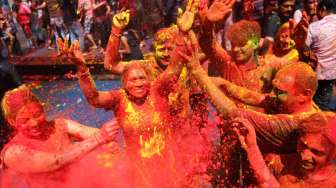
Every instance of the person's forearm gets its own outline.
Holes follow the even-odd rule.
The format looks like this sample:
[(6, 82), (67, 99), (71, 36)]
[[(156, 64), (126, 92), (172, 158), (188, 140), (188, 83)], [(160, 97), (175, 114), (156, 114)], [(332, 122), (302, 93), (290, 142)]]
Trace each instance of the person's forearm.
[(44, 1), (41, 5), (37, 6), (37, 9), (42, 9), (46, 7), (46, 3)]
[(98, 97), (99, 94), (96, 88), (95, 82), (94, 81), (89, 71), (89, 68), (80, 66), (82, 67), (78, 67), (77, 75), (79, 82), (80, 87), (85, 96), (89, 103), (93, 105), (96, 103), (95, 101)]
[(215, 38), (214, 33), (214, 24), (205, 18), (202, 24), (202, 28), (200, 33), (200, 37), (199, 41), (201, 49), (210, 60), (211, 63), (219, 62), (224, 63), (230, 60), (231, 59), (228, 53), (220, 46)]
[(99, 133), (100, 131), (100, 129), (93, 127), (88, 126), (80, 124), (81, 123), (72, 120), (64, 119), (65, 123), (66, 123), (67, 131), (69, 135), (73, 136), (82, 140), (86, 139), (94, 135)]
[(250, 90), (244, 87), (238, 86), (222, 78), (218, 77), (212, 77), (211, 79), (215, 82), (217, 86), (222, 87), (224, 87), (225, 91), (229, 93), (228, 94), (236, 99), (237, 99), (245, 104), (249, 105), (258, 106), (262, 106), (264, 101), (266, 97), (264, 94), (258, 93)]
[(98, 8), (106, 3), (106, 1), (102, 1), (104, 2), (101, 2), (97, 4), (96, 3), (93, 7), (93, 9), (97, 9)]
[(212, 102), (220, 114), (227, 118), (234, 114), (237, 109), (236, 105), (226, 96), (225, 96), (219, 88), (213, 83), (204, 70), (199, 64), (197, 64), (191, 68), (191, 72), (195, 79), (196, 79), (198, 83), (203, 89), (209, 95)]
[(177, 82), (183, 67), (182, 63), (176, 62), (171, 61), (171, 62), (168, 66), (165, 71), (161, 73), (153, 83), (153, 87), (155, 92), (159, 95), (163, 97), (167, 97), (169, 94), (170, 93), (176, 89), (175, 86), (175, 85)]
[[(21, 173), (39, 173), (52, 172), (61, 168), (75, 161), (84, 154), (94, 149), (98, 146), (108, 141), (99, 134), (95, 135), (86, 140), (74, 145), (72, 145), (61, 152), (55, 153), (50, 153), (37, 150), (32, 150), (23, 146), (17, 145), (9, 148), (5, 151), (3, 160), (6, 166), (11, 169)], [(22, 161), (19, 163), (16, 161)]]
[(272, 175), (267, 166), (259, 149), (257, 145), (257, 143), (254, 144), (247, 147), (249, 147), (247, 150), (247, 154), (251, 167), (253, 170), (257, 180), (259, 186), (262, 187), (268, 187), (275, 188), (280, 187), (279, 183), (278, 182), (274, 176)]
[(121, 74), (123, 70), (124, 69), (118, 68), (118, 63), (120, 62), (119, 49), (121, 38), (121, 36), (122, 30), (114, 26), (113, 26), (106, 49), (105, 57), (104, 62), (104, 68), (111, 71), (115, 74)]
[(50, 171), (53, 171), (58, 169), (66, 165), (75, 161), (82, 156), (87, 153), (94, 149), (98, 146), (105, 143), (105, 140), (99, 135), (101, 134), (96, 134), (96, 135), (89, 138), (79, 143), (74, 145), (69, 148), (63, 153), (59, 154), (55, 154), (55, 159), (54, 163), (50, 166)]

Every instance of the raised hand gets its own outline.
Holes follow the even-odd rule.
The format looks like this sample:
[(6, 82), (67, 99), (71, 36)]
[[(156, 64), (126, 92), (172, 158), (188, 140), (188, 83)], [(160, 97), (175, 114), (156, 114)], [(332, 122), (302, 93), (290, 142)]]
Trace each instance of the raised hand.
[(59, 50), (58, 54), (59, 53), (58, 55), (66, 55), (67, 53), (68, 48), (69, 48), (68, 44), (68, 40), (63, 41), (63, 39), (59, 38), (58, 38), (56, 42), (57, 42), (58, 50)]
[(197, 12), (200, 2), (200, 0), (188, 0), (187, 6), (186, 7), (186, 11), (183, 13), (181, 13), (181, 9), (179, 9), (180, 14), (177, 20), (177, 24), (180, 30), (184, 32), (186, 32), (190, 30), (192, 26), (194, 21), (195, 15)]
[(212, 22), (217, 22), (221, 21), (232, 11), (232, 7), (236, 0), (215, 0), (209, 8), (207, 12), (207, 19)]
[(244, 9), (244, 13), (245, 19), (250, 19), (252, 14), (254, 10), (254, 8), (253, 1), (251, 0), (242, 0), (244, 1), (243, 3)]
[(240, 142), (242, 146), (245, 150), (248, 150), (250, 147), (255, 146), (257, 145), (256, 138), (256, 134), (255, 130), (253, 126), (248, 120), (241, 118), (235, 118), (232, 124), (233, 125), (233, 129), (237, 134)]
[(191, 31), (189, 31), (188, 36), (188, 40), (184, 40), (184, 46), (183, 46), (187, 52), (183, 52), (183, 50), (179, 50), (179, 54), (184, 60), (188, 68), (191, 68), (195, 66), (199, 65), (199, 48), (197, 39), (195, 34)]
[(113, 26), (114, 26), (120, 29), (124, 29), (129, 23), (130, 19), (130, 10), (125, 10), (127, 11), (123, 11), (113, 16), (113, 21), (112, 19)]
[(292, 29), (292, 38), (295, 42), (296, 46), (298, 49), (302, 49), (304, 46), (307, 35), (308, 29), (309, 24), (308, 17), (307, 13), (304, 11), (302, 15), (301, 21)]
[(79, 41), (75, 40), (72, 44), (68, 49), (66, 54), (69, 59), (78, 66), (86, 65), (85, 64), (85, 59), (80, 49), (80, 46)]

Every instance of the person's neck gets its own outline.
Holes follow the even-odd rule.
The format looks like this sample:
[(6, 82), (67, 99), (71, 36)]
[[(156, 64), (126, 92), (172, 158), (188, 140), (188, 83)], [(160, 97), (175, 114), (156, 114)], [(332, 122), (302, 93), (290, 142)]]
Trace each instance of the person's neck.
[(129, 100), (133, 102), (135, 104), (139, 106), (142, 106), (146, 101), (147, 97), (139, 98), (137, 98), (131, 95), (129, 95)]
[(246, 61), (240, 62), (236, 62), (237, 66), (238, 64), (239, 69), (243, 70), (247, 70), (255, 68), (257, 65), (257, 56), (253, 55)]
[(319, 168), (315, 170), (311, 173), (307, 174), (308, 179), (314, 181), (323, 181), (329, 179), (336, 174), (336, 169), (335, 165), (331, 164), (328, 165), (321, 168)]
[(336, 13), (330, 12), (325, 11), (323, 14), (321, 19), (326, 18), (324, 17), (332, 15), (336, 14)]
[(301, 104), (295, 108), (295, 110), (290, 114), (297, 114), (301, 113), (310, 112), (316, 111), (316, 109), (313, 104), (312, 102), (306, 102), (308, 103)]

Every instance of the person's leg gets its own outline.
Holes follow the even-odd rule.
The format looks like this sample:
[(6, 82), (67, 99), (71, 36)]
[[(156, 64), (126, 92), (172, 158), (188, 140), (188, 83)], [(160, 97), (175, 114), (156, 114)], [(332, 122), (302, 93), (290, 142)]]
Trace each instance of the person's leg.
[(97, 48), (97, 46), (91, 34), (91, 29), (93, 22), (93, 18), (91, 17), (87, 17), (85, 18), (84, 27), (84, 31), (85, 35), (89, 40), (92, 44), (93, 45), (92, 48)]
[(68, 29), (70, 30), (71, 37), (71, 41), (78, 40), (80, 44), (80, 47), (81, 51), (84, 51), (84, 33), (82, 27), (79, 22), (77, 22), (75, 21), (68, 25)]
[(14, 35), (9, 31), (6, 31), (6, 34), (9, 38), (9, 42), (8, 46), (9, 56), (12, 56), (13, 55), (12, 50), (13, 50), (13, 46), (15, 39)]
[(314, 100), (316, 103), (322, 110), (336, 110), (331, 108), (330, 104), (333, 94), (333, 88), (335, 81), (336, 80), (319, 80), (318, 83), (318, 88), (315, 94), (314, 99)]
[(103, 23), (102, 21), (102, 25), (101, 30), (102, 28), (101, 34), (102, 32), (101, 39), (101, 46), (105, 49), (107, 45), (109, 38), (110, 33), (110, 29), (109, 24), (107, 20), (106, 19)]

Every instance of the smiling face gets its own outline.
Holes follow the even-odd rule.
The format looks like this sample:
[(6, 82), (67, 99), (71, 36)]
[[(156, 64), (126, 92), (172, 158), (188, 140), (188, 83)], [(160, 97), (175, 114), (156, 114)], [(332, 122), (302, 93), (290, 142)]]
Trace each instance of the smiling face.
[(227, 36), (232, 46), (231, 54), (234, 61), (239, 64), (243, 64), (248, 62), (254, 56), (255, 52), (259, 45), (259, 42), (261, 33), (261, 29), (258, 23), (254, 21), (242, 20), (230, 26), (227, 32)]
[(154, 42), (153, 44), (155, 57), (159, 66), (164, 69), (167, 67), (170, 62), (170, 57), (175, 47), (175, 39), (177, 35), (178, 31), (177, 25), (173, 25), (172, 27), (160, 29), (155, 35), (154, 38)]
[(123, 78), (123, 85), (128, 94), (135, 98), (136, 99), (142, 99), (146, 98), (149, 92), (150, 86), (150, 82), (147, 74), (145, 70), (140, 66), (133, 66), (135, 67), (131, 67), (124, 73)]
[(255, 51), (255, 46), (254, 46), (252, 41), (250, 39), (245, 45), (239, 46), (239, 44), (232, 43), (232, 57), (235, 62), (239, 64), (243, 64), (248, 62), (253, 56)]
[(313, 171), (315, 170), (323, 167), (329, 163), (328, 158), (329, 154), (333, 148), (334, 147), (328, 140), (325, 136), (320, 133), (312, 133), (301, 136), (297, 146), (297, 150), (300, 156), (301, 160), (301, 164), (304, 169), (308, 171)]
[(156, 59), (159, 64), (161, 68), (165, 68), (169, 65), (170, 61), (170, 55), (172, 52), (174, 48), (172, 42), (168, 41), (155, 41), (154, 49), (155, 53), (155, 55)]
[(38, 138), (42, 136), (45, 128), (47, 127), (48, 123), (46, 119), (45, 113), (44, 113), (42, 105), (38, 102), (32, 102), (27, 104), (19, 110), (15, 120), (15, 126), (19, 132), (20, 132), (24, 135), (31, 138)]
[(290, 33), (289, 24), (284, 24), (286, 25), (282, 26), (276, 36), (275, 43), (274, 47), (275, 47), (274, 51), (276, 52), (281, 56), (286, 54), (290, 52), (290, 51), (295, 45), (294, 41), (291, 38)]

